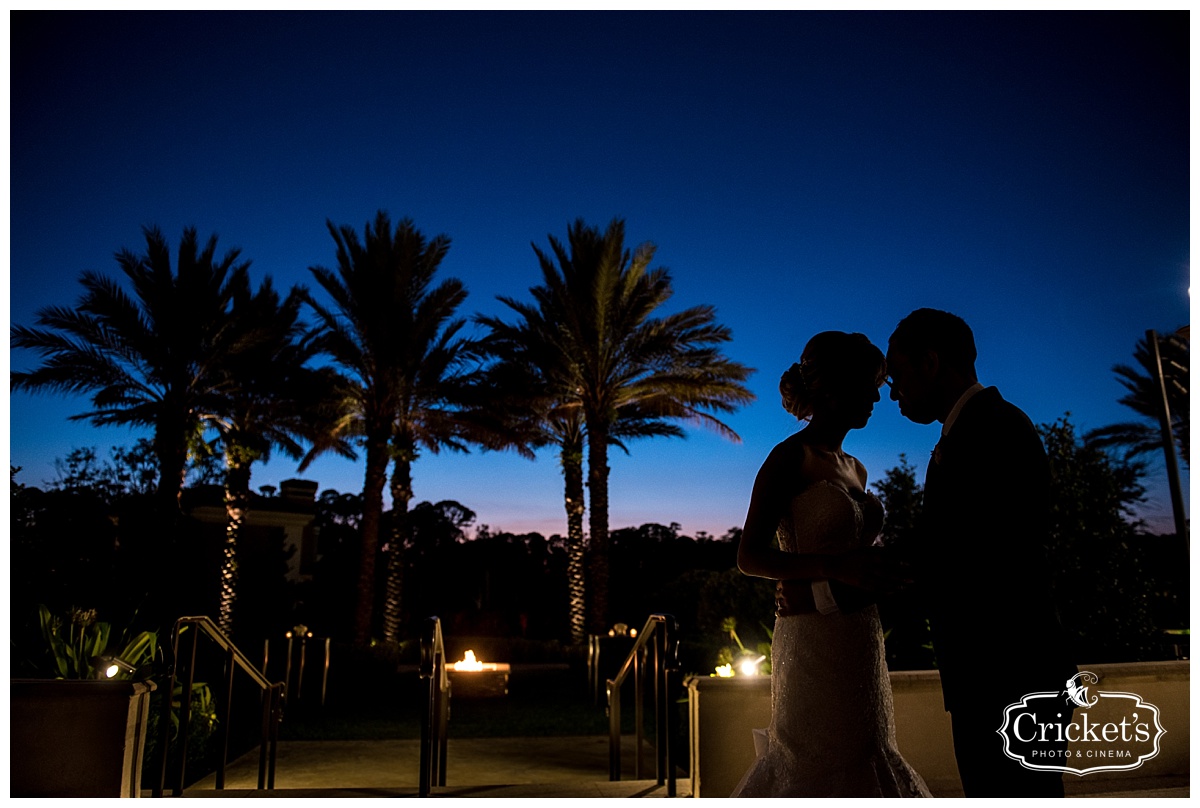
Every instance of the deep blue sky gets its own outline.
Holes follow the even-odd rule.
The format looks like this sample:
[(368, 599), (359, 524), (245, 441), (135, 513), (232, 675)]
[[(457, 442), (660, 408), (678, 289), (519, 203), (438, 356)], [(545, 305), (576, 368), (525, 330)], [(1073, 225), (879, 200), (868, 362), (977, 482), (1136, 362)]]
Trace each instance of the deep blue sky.
[[(313, 286), (307, 267), (334, 263), (326, 219), (360, 228), (381, 207), (453, 242), (442, 273), (462, 279), (471, 293), (462, 314), (503, 312), (496, 295), (522, 297), (540, 279), (530, 242), (544, 245), (578, 216), (598, 226), (623, 216), (631, 244), (651, 240), (674, 279), (673, 309), (710, 302), (735, 335), (727, 354), (758, 369), (751, 383), (759, 400), (727, 420), (745, 441), (737, 446), (706, 433), (634, 444), (610, 463), (612, 527), (655, 521), (718, 534), (742, 522), (755, 472), (771, 447), (798, 427), (779, 405), (776, 382), (812, 334), (827, 329), (862, 331), (882, 346), (899, 318), (920, 305), (954, 310), (976, 329), (980, 375), (1042, 423), (1069, 413), (1080, 431), (1131, 418), (1110, 367), (1126, 361), (1146, 329), (1172, 330), (1190, 322), (1188, 13), (878, 12), (461, 12), (11, 14), (11, 321), (31, 325), (37, 308), (76, 301), (83, 269), (119, 275), (113, 252), (144, 247), (141, 226), (159, 225), (174, 244), (189, 224), (252, 260), (252, 277)], [(477, 453), (421, 457), (414, 470), (417, 499), (458, 499), (494, 529), (564, 532), (559, 467), (549, 451), (535, 461)], [(11, 396), (11, 459), (29, 485), (55, 478), (53, 461), (79, 446), (131, 445), (136, 434), (66, 421), (88, 402), (22, 394)], [(905, 452), (922, 474), (938, 427), (912, 425), (887, 401), (847, 444), (877, 479)], [(362, 463), (330, 458), (305, 474), (326, 489), (361, 490)], [(1146, 516), (1169, 531), (1170, 507), (1161, 460), (1152, 466)], [(295, 463), (279, 458), (253, 472), (255, 487), (296, 476)], [(29, 368), (36, 358), (14, 350), (12, 368)]]

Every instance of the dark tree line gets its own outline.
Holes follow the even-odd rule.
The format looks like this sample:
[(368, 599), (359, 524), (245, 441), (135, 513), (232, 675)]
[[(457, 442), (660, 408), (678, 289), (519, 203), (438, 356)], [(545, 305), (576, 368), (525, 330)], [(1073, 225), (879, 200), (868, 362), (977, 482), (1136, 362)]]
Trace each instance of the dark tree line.
[[(568, 579), (568, 542), (563, 536), (493, 532), (486, 525), (474, 525), (475, 513), (458, 502), (418, 503), (409, 513), (413, 537), (404, 554), (409, 565), (404, 607), (410, 637), (422, 618), (433, 614), (441, 617), (447, 634), (512, 637), (568, 642), (571, 634)], [(647, 525), (613, 531), (609, 548), (613, 574), (611, 591), (613, 620), (639, 628), (652, 611), (670, 611), (687, 627), (718, 631), (722, 619), (732, 614), (769, 611), (769, 594), (750, 605), (740, 594), (757, 585), (736, 572), (736, 530), (719, 539), (681, 535), (678, 526)], [(319, 511), (321, 561), (313, 583), (306, 586), (301, 608), (305, 624), (344, 637), (350, 625), (349, 595), (356, 583), (352, 575), (353, 537), (358, 522), (357, 497), (326, 490), (321, 496)], [(714, 575), (736, 581), (723, 598), (699, 597), (705, 583)]]
[[(224, 535), (219, 528), (184, 519), (187, 542), (163, 545), (144, 505), (154, 471), (143, 447), (113, 450), (113, 462), (101, 463), (92, 450), (78, 450), (59, 465), (60, 479), (45, 490), (23, 485), (14, 469), (11, 510), (12, 600), (16, 632), (38, 602), (63, 611), (74, 605), (95, 608), (115, 624), (161, 629), (175, 615), (214, 608), (217, 596), (201, 570), (218, 565)], [(1187, 543), (1177, 537), (1146, 535), (1131, 513), (1142, 494), (1142, 467), (1078, 437), (1067, 417), (1040, 427), (1054, 470), (1054, 520), (1050, 550), (1059, 606), (1081, 663), (1162, 658), (1171, 654), (1167, 629), (1188, 629)], [(420, 502), (406, 511), (410, 534), (404, 549), (406, 581), (399, 634), (411, 638), (423, 617), (438, 615), (451, 636), (519, 638), (533, 643), (570, 644), (569, 542), (563, 536), (496, 532), (475, 523), (475, 513), (456, 501)], [(612, 531), (610, 541), (612, 619), (637, 629), (653, 611), (675, 615), (683, 632), (685, 668), (699, 672), (711, 670), (731, 618), (748, 648), (768, 642), (773, 619), (773, 584), (739, 574), (736, 566), (737, 528), (720, 537), (683, 535), (678, 524), (649, 524)], [(318, 499), (319, 555), (310, 581), (289, 583), (282, 531), (268, 532), (247, 543), (242, 571), (244, 619), (237, 635), (249, 646), (302, 622), (319, 635), (347, 640), (354, 635), (363, 496), (325, 490)], [(919, 598), (904, 592), (880, 602), (889, 664), (895, 671), (935, 666)], [(905, 457), (872, 486), (886, 506), (885, 541), (901, 541), (919, 522), (921, 490), (913, 467)], [(379, 564), (376, 573), (381, 584), (388, 570)], [(385, 511), (384, 529), (394, 514)]]

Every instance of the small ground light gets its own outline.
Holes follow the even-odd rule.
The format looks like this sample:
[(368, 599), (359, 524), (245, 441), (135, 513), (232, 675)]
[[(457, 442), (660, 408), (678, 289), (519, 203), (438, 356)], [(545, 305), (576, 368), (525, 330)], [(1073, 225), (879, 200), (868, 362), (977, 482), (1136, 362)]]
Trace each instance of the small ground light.
[(98, 678), (105, 679), (111, 679), (123, 672), (133, 674), (137, 672), (136, 668), (118, 657), (104, 657), (97, 659), (95, 665), (98, 674)]
[(750, 676), (758, 675), (758, 667), (760, 663), (766, 659), (765, 655), (754, 658), (749, 656), (741, 658), (738, 664), (738, 670), (741, 675)]

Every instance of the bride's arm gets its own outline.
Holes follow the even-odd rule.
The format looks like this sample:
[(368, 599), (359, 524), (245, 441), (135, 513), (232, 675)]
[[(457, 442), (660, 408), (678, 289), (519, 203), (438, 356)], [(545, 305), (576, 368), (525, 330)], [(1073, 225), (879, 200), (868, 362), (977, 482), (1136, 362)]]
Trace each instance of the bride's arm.
[(840, 604), (843, 596), (858, 608), (877, 597), (871, 592), (890, 591), (907, 582), (907, 572), (883, 555), (880, 548), (869, 547), (838, 555), (796, 554), (776, 549), (771, 545), (780, 522), (790, 505), (790, 497), (811, 482), (805, 474), (805, 453), (803, 444), (786, 442), (777, 446), (766, 459), (756, 478), (738, 551), (738, 568), (746, 575), (777, 580), (828, 580), (838, 585), (835, 597)]
[(803, 445), (789, 445), (785, 443), (776, 447), (764, 462), (756, 478), (738, 550), (738, 568), (746, 575), (771, 579), (818, 579), (829, 578), (829, 556), (788, 553), (772, 547), (772, 542), (787, 507), (789, 495), (803, 487)]

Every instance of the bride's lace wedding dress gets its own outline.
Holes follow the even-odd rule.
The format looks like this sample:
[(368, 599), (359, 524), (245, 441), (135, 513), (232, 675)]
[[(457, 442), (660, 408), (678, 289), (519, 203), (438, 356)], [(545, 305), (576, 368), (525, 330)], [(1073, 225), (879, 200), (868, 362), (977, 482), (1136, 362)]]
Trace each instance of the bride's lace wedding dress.
[[(875, 605), (852, 613), (806, 614), (776, 618), (772, 647), (772, 721), (765, 733), (756, 729), (755, 745), (759, 756), (733, 793), (734, 797), (931, 796), (922, 778), (902, 758), (896, 746), (892, 694), (885, 661), (883, 636)], [(856, 497), (835, 483), (823, 480), (793, 498), (789, 516), (783, 519), (778, 534), (783, 551), (811, 554), (842, 553), (870, 544), (882, 527), (883, 507), (870, 493)]]

